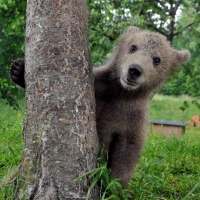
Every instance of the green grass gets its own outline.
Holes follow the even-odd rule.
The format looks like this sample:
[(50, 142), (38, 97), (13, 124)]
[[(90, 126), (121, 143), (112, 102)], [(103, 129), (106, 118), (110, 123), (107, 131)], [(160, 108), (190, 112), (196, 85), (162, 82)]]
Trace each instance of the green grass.
[[(142, 152), (141, 157), (129, 186), (124, 190), (117, 181), (110, 178), (109, 175), (109, 171), (105, 168), (106, 164), (100, 161), (99, 166), (92, 174), (95, 178), (93, 181), (94, 185), (101, 176), (101, 182), (100, 180), (102, 194), (101, 199), (120, 200), (134, 200), (132, 199), (140, 200), (187, 200), (189, 199), (200, 200), (200, 127), (187, 127), (184, 135), (179, 139), (164, 139), (155, 133), (151, 133), (147, 139)], [(0, 118), (0, 181), (8, 173), (19, 164), (22, 148), (22, 137), (21, 135), (22, 129), (21, 125), (23, 116), (23, 111), (14, 111), (7, 106), (6, 106), (4, 102), (0, 102), (1, 109)], [(150, 119), (155, 120), (180, 121), (186, 122), (194, 115), (200, 115), (200, 111), (196, 106), (191, 103), (192, 99), (185, 97), (179, 97), (179, 98), (156, 95), (151, 102), (150, 115)], [(12, 185), (9, 187), (0, 187), (0, 200), (7, 199), (12, 199), (12, 196), (15, 192)], [(180, 108), (187, 99), (188, 106), (183, 112)]]
[[(185, 122), (189, 120), (193, 115), (199, 115), (200, 117), (200, 109), (198, 109), (196, 105), (192, 103), (193, 99), (187, 96), (174, 97), (170, 96), (155, 95), (151, 102), (150, 107), (149, 118), (152, 120), (161, 120), (176, 121), (180, 121)], [(180, 109), (181, 107), (185, 107), (185, 110)]]
[[(187, 195), (188, 193), (188, 198), (185, 199), (200, 199), (200, 128), (194, 127), (190, 127), (186, 129), (186, 133), (179, 139), (165, 139), (160, 137), (154, 133), (151, 134), (146, 143), (142, 152), (141, 158), (139, 163), (137, 167), (130, 186), (133, 191), (135, 199), (184, 199)], [(192, 191), (190, 196), (189, 193), (190, 191)]]
[[(5, 181), (5, 176), (11, 172), (17, 166), (18, 166), (20, 161), (22, 149), (22, 127), (23, 111), (14, 111), (10, 106), (6, 105), (4, 101), (1, 100), (0, 103), (1, 112), (0, 113), (0, 182), (1, 184), (4, 179)], [(14, 193), (13, 186), (7, 187), (0, 185), (0, 200), (8, 199), (12, 199), (12, 194)]]

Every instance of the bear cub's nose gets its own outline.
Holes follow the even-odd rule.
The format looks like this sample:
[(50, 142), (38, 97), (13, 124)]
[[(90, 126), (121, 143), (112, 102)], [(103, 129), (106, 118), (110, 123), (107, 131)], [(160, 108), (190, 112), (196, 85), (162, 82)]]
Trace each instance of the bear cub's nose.
[(128, 74), (130, 79), (134, 80), (141, 76), (143, 72), (142, 68), (138, 65), (136, 64), (132, 64), (134, 65), (130, 65), (128, 70)]

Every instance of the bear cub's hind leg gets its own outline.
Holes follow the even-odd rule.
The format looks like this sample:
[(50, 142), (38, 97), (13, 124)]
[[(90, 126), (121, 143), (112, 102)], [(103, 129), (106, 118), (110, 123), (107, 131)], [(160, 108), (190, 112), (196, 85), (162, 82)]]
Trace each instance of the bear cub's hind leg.
[(20, 59), (13, 61), (10, 67), (10, 77), (12, 81), (23, 88), (25, 88), (25, 82), (24, 75), (25, 67), (25, 63), (24, 59)]

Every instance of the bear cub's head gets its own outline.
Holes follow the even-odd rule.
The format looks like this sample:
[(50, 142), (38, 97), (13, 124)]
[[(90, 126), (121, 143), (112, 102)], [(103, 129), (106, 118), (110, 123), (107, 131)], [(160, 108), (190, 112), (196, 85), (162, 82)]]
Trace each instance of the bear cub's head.
[(118, 47), (116, 50), (116, 63), (118, 70), (117, 70), (121, 85), (128, 90), (134, 90), (143, 87), (153, 89), (159, 86), (175, 71), (185, 62), (189, 59), (190, 55), (189, 50), (177, 50), (171, 47), (170, 43), (166, 39), (163, 35), (143, 30), (137, 28), (132, 26), (128, 28), (126, 32), (122, 36)]

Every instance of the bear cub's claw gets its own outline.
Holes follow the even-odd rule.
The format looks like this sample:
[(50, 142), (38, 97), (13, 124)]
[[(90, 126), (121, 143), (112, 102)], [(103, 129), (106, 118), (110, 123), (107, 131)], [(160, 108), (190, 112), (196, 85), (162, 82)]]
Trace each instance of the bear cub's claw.
[(24, 75), (24, 68), (25, 64), (24, 59), (20, 59), (16, 60), (11, 63), (10, 70), (10, 77), (12, 81), (23, 88), (25, 88)]

